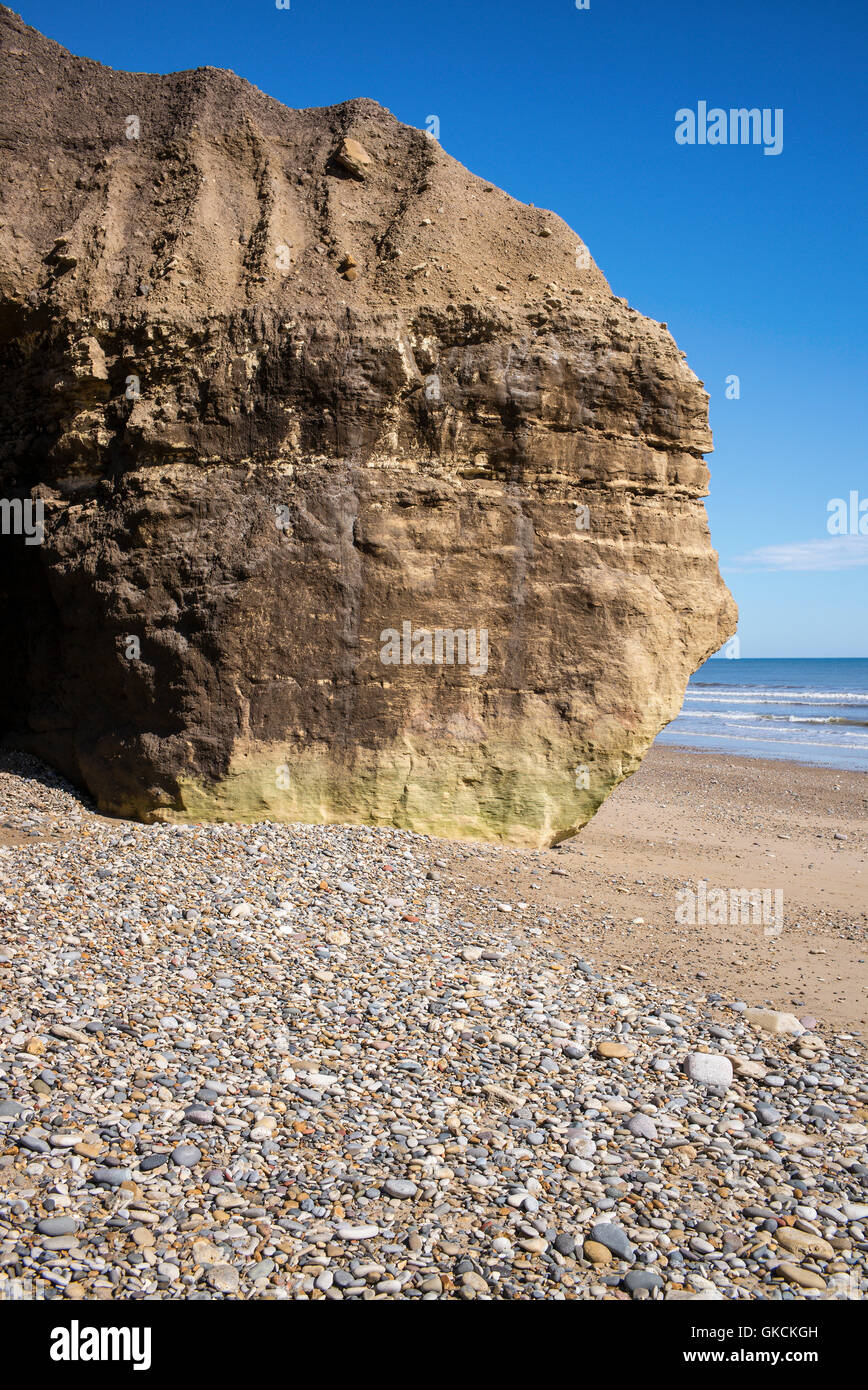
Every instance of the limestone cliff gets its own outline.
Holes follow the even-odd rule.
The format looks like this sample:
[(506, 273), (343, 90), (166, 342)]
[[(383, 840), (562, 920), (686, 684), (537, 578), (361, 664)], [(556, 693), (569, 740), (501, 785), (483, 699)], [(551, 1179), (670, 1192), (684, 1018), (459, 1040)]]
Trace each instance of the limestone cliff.
[(470, 174), (428, 137), (366, 99), (315, 110), (288, 110), (231, 73), (208, 68), (164, 77), (123, 73), (72, 56), (0, 9), (3, 178), (0, 189), (0, 495), (7, 503), (1, 540), (3, 732), (89, 789), (105, 813), (152, 818), (255, 818), (392, 823), (423, 832), (547, 845), (580, 828), (678, 710), (689, 674), (734, 631), (735, 607), (719, 575), (706, 521), (707, 396), (665, 328), (615, 298), (578, 237), (553, 213), (526, 206)]

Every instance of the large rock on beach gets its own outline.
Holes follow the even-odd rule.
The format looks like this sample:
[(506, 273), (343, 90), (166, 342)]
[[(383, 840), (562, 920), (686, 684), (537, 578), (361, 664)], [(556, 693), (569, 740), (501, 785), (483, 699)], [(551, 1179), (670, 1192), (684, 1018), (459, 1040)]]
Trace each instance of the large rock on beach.
[(89, 790), (104, 813), (148, 820), (276, 820), (391, 824), (426, 833), (544, 846), (569, 836), (585, 823), (679, 709), (688, 675), (735, 631), (735, 607), (719, 574), (706, 523), (708, 397), (667, 330), (618, 299), (577, 236), (556, 214), (523, 204), (465, 170), (426, 133), (403, 125), (370, 99), (310, 110), (289, 110), (230, 72), (207, 68), (166, 76), (117, 72), (67, 52), (0, 10), (0, 72), (6, 97), (0, 128), (7, 177), (0, 187), (0, 449), (2, 640), (7, 677), (0, 700), (0, 731)]

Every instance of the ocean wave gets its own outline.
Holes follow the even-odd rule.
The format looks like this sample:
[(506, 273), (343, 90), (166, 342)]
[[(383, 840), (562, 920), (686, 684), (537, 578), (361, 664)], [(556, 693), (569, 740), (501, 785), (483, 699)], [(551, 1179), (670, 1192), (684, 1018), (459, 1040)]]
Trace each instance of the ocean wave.
[[(868, 727), (868, 721), (852, 719), (836, 716), (798, 716), (790, 715), (785, 717), (787, 723), (825, 724), (858, 727)], [(784, 716), (760, 716), (760, 717), (773, 720), (782, 720)]]
[(719, 719), (724, 720), (744, 720), (751, 717), (759, 718), (762, 716), (752, 716), (740, 713), (721, 711), (693, 711), (682, 709), (678, 717), (711, 720)]
[(793, 724), (836, 725), (860, 728), (868, 728), (868, 720), (850, 719), (839, 716), (822, 716), (818, 715), (804, 716), (773, 714), (719, 711), (695, 711), (683, 709), (678, 717), (707, 720), (707, 721), (720, 720), (745, 723), (750, 720), (756, 723), (763, 721), (782, 725)]
[(662, 741), (746, 756), (777, 758), (868, 771), (868, 660), (849, 663), (767, 662), (757, 661), (705, 667), (689, 680), (681, 712), (664, 732)]
[(856, 707), (868, 707), (868, 692), (857, 691), (845, 692), (816, 690), (812, 691), (795, 691), (784, 694), (778, 691), (772, 693), (766, 688), (722, 685), (715, 688), (718, 693), (699, 694), (689, 685), (684, 698), (702, 702), (718, 702), (724, 700), (730, 703), (803, 703), (818, 705), (846, 702)]
[[(811, 742), (800, 740), (773, 739), (767, 736), (760, 738), (747, 733), (738, 733), (708, 732), (696, 730), (691, 732), (695, 738), (712, 738), (736, 742), (771, 744), (785, 748), (816, 748), (824, 750), (838, 749), (852, 753), (864, 749), (868, 752), (868, 738), (855, 742), (841, 743), (829, 741)], [(665, 731), (671, 737), (678, 732), (673, 721)]]
[[(791, 720), (784, 718), (771, 719), (761, 716), (748, 717), (722, 714), (705, 715), (683, 712), (667, 728), (683, 728), (684, 732), (699, 737), (719, 737), (736, 738), (742, 736), (746, 740), (771, 740), (781, 743), (789, 743), (792, 747), (809, 746), (811, 731), (819, 735), (821, 730), (827, 734), (817, 746), (848, 748), (855, 751), (868, 750), (868, 733), (858, 733), (856, 729), (868, 729), (868, 722), (828, 720)], [(701, 730), (694, 724), (686, 724), (688, 719), (699, 719), (707, 726)], [(835, 741), (832, 737), (833, 731), (839, 731), (848, 741)]]

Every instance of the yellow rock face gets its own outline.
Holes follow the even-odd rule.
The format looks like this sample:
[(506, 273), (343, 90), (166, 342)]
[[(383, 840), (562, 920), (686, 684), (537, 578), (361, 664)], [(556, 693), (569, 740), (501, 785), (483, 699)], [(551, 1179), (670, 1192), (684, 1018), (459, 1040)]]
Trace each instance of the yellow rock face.
[(358, 748), (344, 760), (327, 748), (292, 756), (285, 744), (245, 749), (236, 755), (224, 779), (213, 785), (181, 779), (174, 806), (154, 809), (143, 803), (125, 809), (145, 819), (179, 821), (275, 821), (388, 825), (437, 836), (506, 842), (535, 848), (549, 845), (576, 832), (591, 816), (626, 770), (622, 755), (615, 756), (604, 770), (598, 767), (593, 784), (577, 789), (568, 766), (574, 753), (564, 750), (556, 761), (549, 741), (537, 760), (518, 742), (520, 731), (516, 730), (516, 744), (498, 746), (489, 741), (453, 743), (407, 736), (396, 748), (376, 750)]

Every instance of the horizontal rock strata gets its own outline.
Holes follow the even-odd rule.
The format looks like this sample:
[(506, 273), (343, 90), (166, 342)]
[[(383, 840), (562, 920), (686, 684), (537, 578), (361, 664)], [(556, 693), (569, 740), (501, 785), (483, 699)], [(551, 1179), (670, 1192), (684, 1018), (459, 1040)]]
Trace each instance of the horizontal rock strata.
[(0, 70), (8, 100), (0, 129), (8, 177), (0, 187), (0, 497), (6, 500), (0, 549), (7, 669), (0, 719), (7, 740), (42, 757), (91, 792), (105, 813), (142, 818), (385, 822), (432, 834), (546, 845), (576, 832), (677, 712), (689, 674), (734, 631), (735, 609), (718, 571), (706, 521), (707, 396), (666, 330), (617, 299), (578, 238), (555, 214), (522, 204), (464, 170), (431, 139), (365, 99), (319, 110), (290, 111), (232, 74), (208, 68), (165, 77), (120, 73), (72, 56), (0, 10)]

